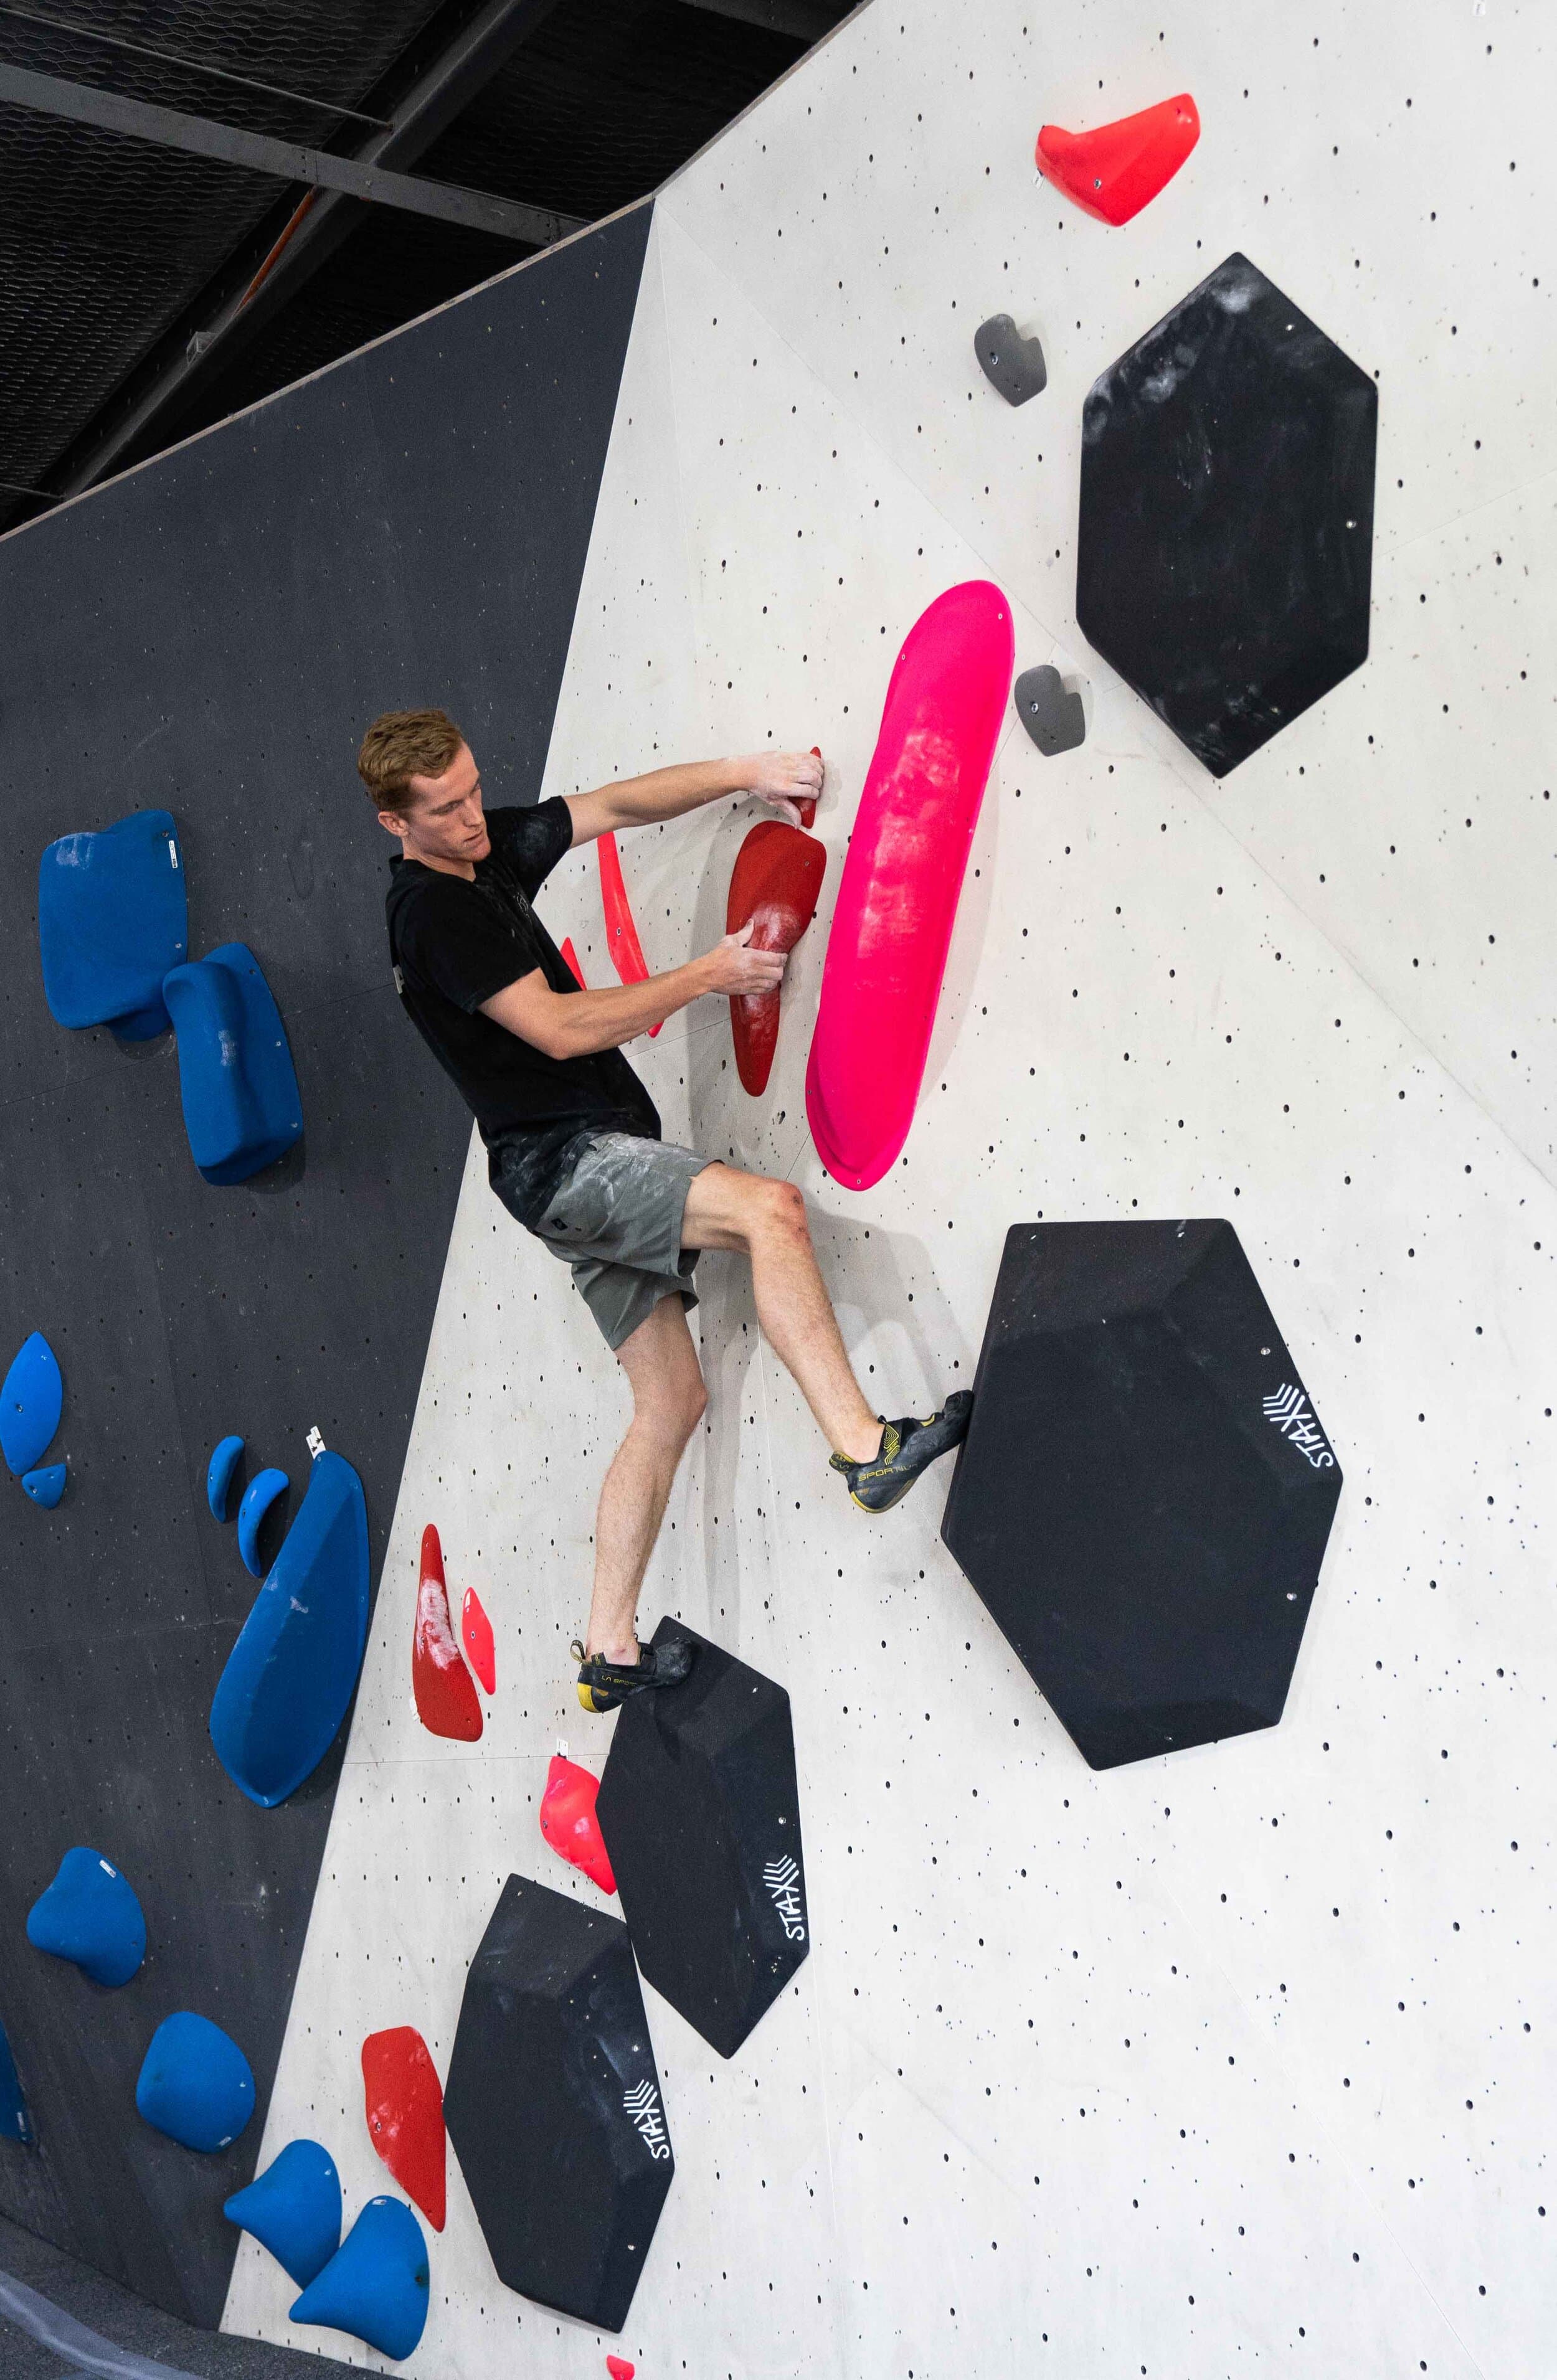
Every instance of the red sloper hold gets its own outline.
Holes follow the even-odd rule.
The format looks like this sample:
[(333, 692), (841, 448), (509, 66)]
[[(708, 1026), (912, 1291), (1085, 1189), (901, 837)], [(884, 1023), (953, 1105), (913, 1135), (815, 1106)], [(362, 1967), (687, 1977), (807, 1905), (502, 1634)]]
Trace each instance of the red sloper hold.
[(634, 2363), (613, 2353), (607, 2353), (606, 2367), (609, 2380), (634, 2380), (635, 2367)]
[(482, 1714), (476, 1689), (456, 1640), (448, 1604), (443, 1556), (436, 1527), (429, 1524), (423, 1533), (412, 1661), (413, 1685), (417, 1709), (423, 1725), (436, 1736), (472, 1742), (482, 1735)]
[[(813, 917), (826, 865), (826, 849), (821, 842), (785, 822), (770, 820), (755, 825), (745, 838), (734, 864), (727, 903), (726, 932), (735, 932), (749, 921), (754, 925), (750, 948), (788, 953)], [(737, 1067), (744, 1088), (754, 1097), (766, 1089), (779, 1030), (780, 993), (731, 996), (730, 1009)]]
[[(810, 829), (814, 823), (818, 796), (799, 798), (797, 803), (799, 825), (805, 829)], [(821, 759), (822, 756), (820, 747), (810, 747), (812, 757)]]
[(565, 938), (560, 950), (560, 954), (580, 989), (587, 990), (588, 986), (575, 948), (570, 938)]
[(538, 1818), (541, 1833), (554, 1852), (582, 1870), (604, 1893), (615, 1893), (615, 1880), (595, 1813), (600, 1781), (588, 1770), (559, 1754), (553, 1756)]
[[(646, 981), (649, 972), (629, 905), (614, 834), (608, 832), (598, 838), (597, 845), (608, 950), (620, 981), (626, 985)], [(658, 1023), (649, 1028), (651, 1038), (657, 1035), (661, 1028)]]
[(1184, 164), (1199, 138), (1199, 120), (1194, 98), (1186, 91), (1146, 110), (1080, 134), (1045, 124), (1037, 142), (1037, 164), (1041, 173), (1085, 212), (1115, 227), (1129, 221), (1161, 192)]
[(491, 1621), (474, 1588), (468, 1588), (462, 1600), (461, 1633), (466, 1653), (484, 1691), (490, 1695), (495, 1692), (495, 1659), (493, 1633)]
[(445, 2135), (441, 2082), (425, 2042), (413, 2027), (395, 2027), (367, 2036), (361, 2047), (367, 2124), (373, 2147), (391, 2174), (422, 2211), (434, 2229), (442, 2232), (445, 2219)]

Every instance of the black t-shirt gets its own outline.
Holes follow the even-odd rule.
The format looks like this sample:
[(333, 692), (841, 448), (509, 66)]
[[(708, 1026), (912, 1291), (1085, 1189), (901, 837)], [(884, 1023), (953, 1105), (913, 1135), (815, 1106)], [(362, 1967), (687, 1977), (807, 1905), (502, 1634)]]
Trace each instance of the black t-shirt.
[(503, 1141), (505, 1193), (529, 1220), (548, 1204), (564, 1148), (580, 1132), (623, 1131), (659, 1139), (660, 1118), (647, 1092), (619, 1050), (566, 1060), (550, 1057), (480, 1012), (481, 1002), (539, 968), (553, 991), (572, 995), (579, 987), (531, 905), (534, 893), (572, 844), (572, 815), (560, 796), (528, 808), (499, 808), (485, 815), (492, 849), (468, 880), (395, 856), (386, 903), (390, 947), (401, 1000), (415, 1025), (469, 1104), (487, 1147)]

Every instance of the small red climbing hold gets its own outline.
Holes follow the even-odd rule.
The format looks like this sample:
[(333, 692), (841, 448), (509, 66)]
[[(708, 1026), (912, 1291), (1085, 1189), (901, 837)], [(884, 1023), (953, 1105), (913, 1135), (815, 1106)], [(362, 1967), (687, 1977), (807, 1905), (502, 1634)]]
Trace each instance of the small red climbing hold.
[(360, 2047), (367, 2125), (374, 2149), (392, 2175), (426, 2216), (434, 2229), (442, 2231), (445, 2218), (445, 2134), (441, 2083), (427, 2046), (418, 2031), (402, 2025), (369, 2035)]
[(424, 1726), (437, 1736), (471, 1742), (481, 1736), (483, 1724), (480, 1700), (454, 1634), (448, 1603), (442, 1549), (436, 1527), (429, 1524), (423, 1532), (412, 1660), (413, 1686), (417, 1711)]
[(583, 1871), (605, 1893), (615, 1893), (615, 1881), (595, 1812), (600, 1781), (591, 1772), (559, 1754), (552, 1757), (539, 1816), (541, 1830), (553, 1850)]
[(1037, 138), (1037, 164), (1041, 173), (1085, 212), (1115, 227), (1127, 222), (1156, 197), (1186, 160), (1199, 138), (1199, 120), (1194, 98), (1186, 91), (1141, 112), (1078, 134), (1046, 123)]
[(495, 1692), (495, 1661), (493, 1632), (491, 1621), (473, 1586), (466, 1590), (462, 1604), (461, 1633), (466, 1653), (484, 1691), (490, 1695)]
[(560, 954), (581, 990), (587, 990), (588, 986), (571, 938), (565, 938), (561, 947)]
[(634, 2380), (635, 2367), (634, 2362), (609, 2352), (606, 2358), (606, 2368), (611, 2380)]
[[(648, 979), (649, 972), (630, 908), (614, 834), (608, 832), (598, 838), (597, 848), (608, 951), (620, 981), (625, 985), (639, 983)], [(661, 1028), (658, 1022), (648, 1029), (652, 1038)]]
[[(808, 830), (813, 827), (818, 800), (817, 796), (797, 799), (796, 806), (797, 809), (799, 826)], [(820, 747), (812, 747), (811, 755), (821, 760), (822, 756)]]

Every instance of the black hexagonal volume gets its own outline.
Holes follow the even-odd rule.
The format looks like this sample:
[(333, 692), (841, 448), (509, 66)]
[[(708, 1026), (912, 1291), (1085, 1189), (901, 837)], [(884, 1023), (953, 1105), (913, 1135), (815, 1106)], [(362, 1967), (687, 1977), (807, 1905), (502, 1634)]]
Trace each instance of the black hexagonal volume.
[(943, 1538), (1089, 1765), (1100, 1769), (1274, 1725), (1281, 1717), (1340, 1491), (1341, 1471), (1230, 1223), (1206, 1220), (1017, 1224), (1008, 1232), (977, 1374), (973, 1414), (943, 1514)]
[(1375, 382), (1244, 256), (1234, 253), (1096, 381), (1084, 407), (1076, 615), (1086, 636), (1216, 777), (1222, 777), (1361, 664), (1368, 653), (1377, 405)]
[(686, 1682), (630, 1699), (619, 1715), (596, 1809), (642, 1973), (723, 2057), (732, 2057), (808, 1955), (809, 1930), (789, 1696), (783, 1688), (680, 1622), (665, 1619), (654, 1633), (656, 1646), (672, 1637), (694, 1644), (697, 1655)]
[(510, 1876), (468, 1972), (444, 2100), (445, 2124), (497, 2273), (505, 2285), (550, 2308), (615, 2332), (623, 2326), (675, 2169), (639, 1980), (625, 1925), (602, 1912), (517, 1875)]

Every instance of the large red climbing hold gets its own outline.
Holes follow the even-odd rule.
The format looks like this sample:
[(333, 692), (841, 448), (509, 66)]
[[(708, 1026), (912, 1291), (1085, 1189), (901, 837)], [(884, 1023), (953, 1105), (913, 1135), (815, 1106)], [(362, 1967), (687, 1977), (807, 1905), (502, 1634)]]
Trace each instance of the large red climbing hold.
[(435, 2230), (442, 2231), (445, 2218), (445, 2132), (441, 2083), (427, 2046), (417, 2029), (402, 2026), (371, 2034), (361, 2046), (367, 2125), (374, 2149), (392, 2175), (425, 2215)]
[[(736, 932), (749, 922), (753, 925), (750, 948), (788, 953), (813, 917), (826, 864), (826, 849), (821, 842), (787, 823), (771, 820), (754, 826), (744, 840), (735, 862), (727, 900), (726, 932)], [(754, 1097), (766, 1089), (776, 1046), (780, 1015), (780, 991), (731, 996), (730, 1010), (737, 1067), (744, 1088)]]
[(490, 1695), (495, 1692), (495, 1658), (493, 1632), (491, 1621), (474, 1588), (468, 1588), (463, 1598), (461, 1621), (461, 1633), (466, 1653), (484, 1691)]
[(609, 2352), (606, 2358), (606, 2367), (609, 2380), (634, 2380), (635, 2367), (634, 2362)]
[(1037, 164), (1041, 173), (1085, 212), (1111, 225), (1124, 225), (1155, 198), (1183, 165), (1199, 138), (1199, 119), (1194, 98), (1186, 91), (1141, 112), (1079, 134), (1046, 123), (1037, 138)]
[(565, 939), (561, 946), (560, 954), (580, 989), (587, 990), (588, 986), (573, 942), (569, 937)]
[(539, 1816), (541, 1830), (553, 1850), (583, 1871), (603, 1891), (613, 1895), (617, 1888), (595, 1811), (600, 1781), (591, 1772), (559, 1754), (552, 1757)]
[(423, 1532), (412, 1660), (413, 1684), (417, 1712), (425, 1727), (437, 1736), (471, 1742), (481, 1737), (483, 1723), (479, 1696), (456, 1639), (449, 1609), (441, 1544), (435, 1526), (429, 1524)]
[[(630, 909), (614, 834), (607, 832), (599, 837), (597, 844), (607, 944), (614, 966), (622, 984), (638, 984), (648, 979), (649, 971)], [(649, 1028), (651, 1038), (657, 1035), (661, 1026), (657, 1023)]]

